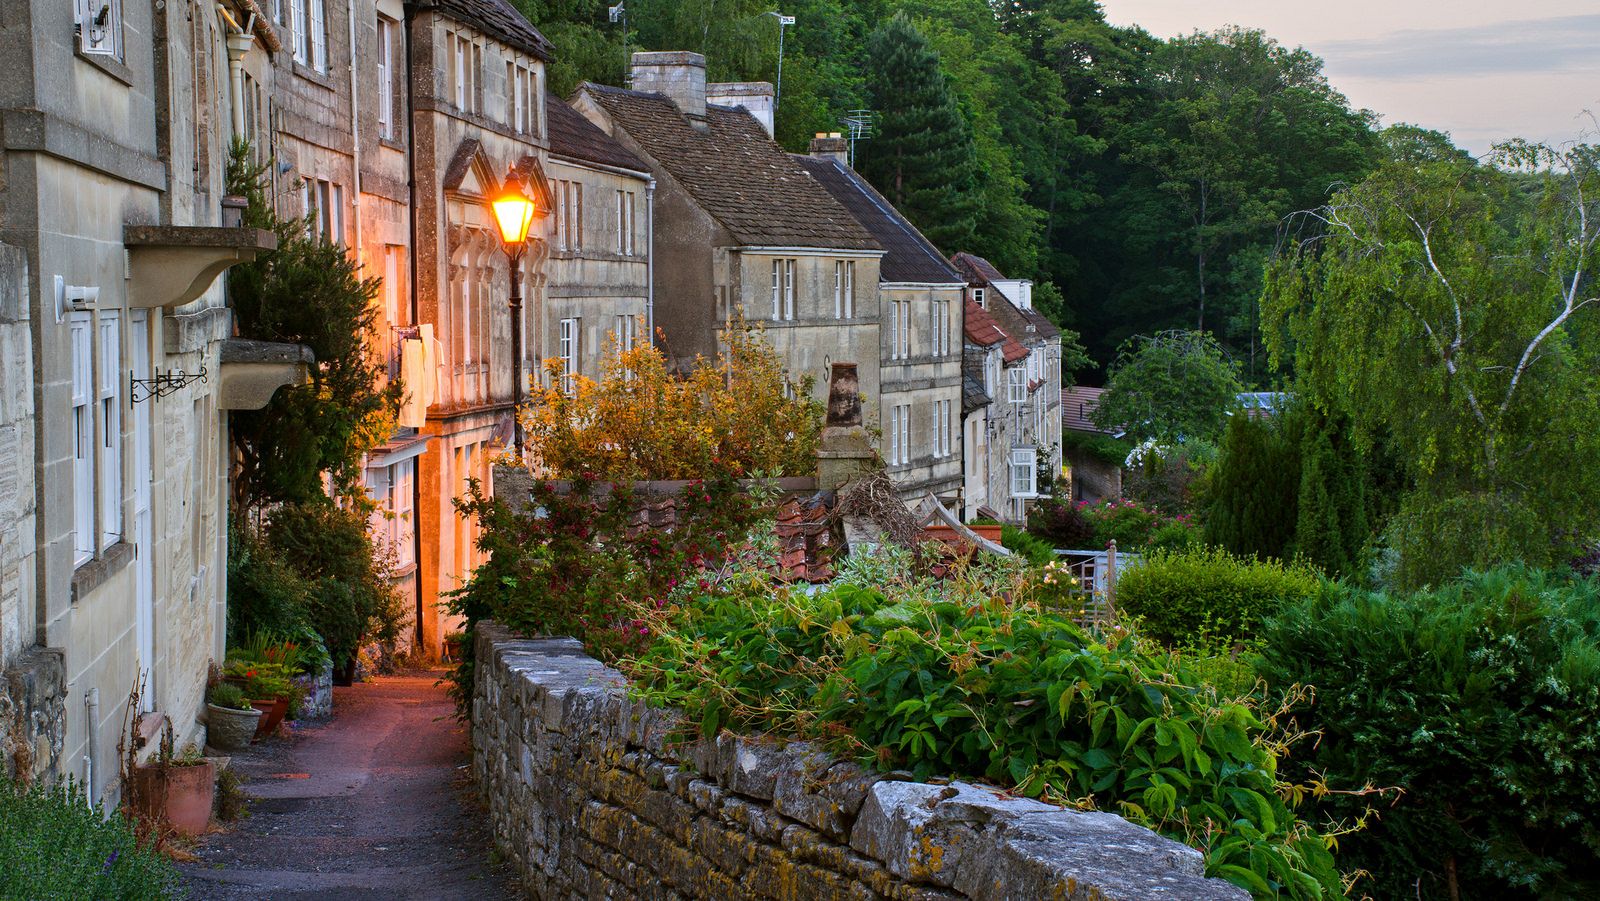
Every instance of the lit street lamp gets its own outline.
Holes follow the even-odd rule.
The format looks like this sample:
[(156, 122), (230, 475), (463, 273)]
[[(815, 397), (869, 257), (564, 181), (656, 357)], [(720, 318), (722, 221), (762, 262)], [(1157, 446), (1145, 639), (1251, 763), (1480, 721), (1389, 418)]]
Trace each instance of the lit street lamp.
[(509, 171), (498, 193), (490, 203), (509, 260), (510, 284), (509, 306), (512, 320), (511, 329), (513, 364), (513, 426), (514, 444), (518, 458), (523, 455), (523, 434), (519, 415), (523, 392), (522, 352), (523, 330), (520, 260), (527, 247), (528, 234), (535, 212), (535, 202), (526, 195), (522, 182), (513, 166)]

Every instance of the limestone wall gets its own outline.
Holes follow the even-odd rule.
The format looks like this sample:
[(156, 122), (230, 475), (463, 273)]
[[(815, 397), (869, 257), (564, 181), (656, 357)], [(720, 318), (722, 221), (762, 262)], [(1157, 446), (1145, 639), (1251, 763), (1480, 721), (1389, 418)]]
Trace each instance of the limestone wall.
[(644, 899), (899, 899), (925, 901), (952, 899), (1181, 899), (1195, 901), (1249, 898), (1247, 893), (1223, 881), (1202, 878), (1201, 854), (1110, 814), (1071, 811), (964, 783), (926, 784), (871, 772), (800, 744), (740, 738), (725, 733), (715, 741), (695, 740), (680, 713), (629, 700), (622, 675), (586, 655), (575, 639), (515, 639), (493, 625), (479, 626), (473, 708), (474, 771), (490, 809), (498, 848), (521, 870), (529, 898), (622, 897)]

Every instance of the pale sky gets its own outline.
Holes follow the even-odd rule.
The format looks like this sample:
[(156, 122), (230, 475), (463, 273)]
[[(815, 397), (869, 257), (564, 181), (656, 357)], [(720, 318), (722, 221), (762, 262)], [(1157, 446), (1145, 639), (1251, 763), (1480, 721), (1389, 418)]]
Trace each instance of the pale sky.
[(1374, 110), (1386, 125), (1402, 121), (1449, 132), (1458, 144), (1477, 154), (1486, 153), (1493, 142), (1513, 136), (1558, 143), (1584, 137), (1595, 143), (1599, 129), (1585, 111), (1600, 113), (1600, 3), (1595, 0), (1524, 0), (1508, 3), (1489, 0), (1136, 0), (1101, 0), (1107, 19), (1117, 25), (1139, 25), (1161, 38), (1233, 24), (1260, 29), (1287, 46), (1304, 46), (1324, 59), (1328, 80), (1358, 108)]

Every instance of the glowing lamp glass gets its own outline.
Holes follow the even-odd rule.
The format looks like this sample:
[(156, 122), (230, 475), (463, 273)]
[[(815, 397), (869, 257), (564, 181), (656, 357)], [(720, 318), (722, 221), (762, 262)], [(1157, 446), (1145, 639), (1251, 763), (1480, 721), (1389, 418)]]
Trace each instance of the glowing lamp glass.
[(517, 191), (508, 191), (491, 202), (503, 243), (517, 245), (525, 242), (533, 219), (535, 207), (534, 202)]

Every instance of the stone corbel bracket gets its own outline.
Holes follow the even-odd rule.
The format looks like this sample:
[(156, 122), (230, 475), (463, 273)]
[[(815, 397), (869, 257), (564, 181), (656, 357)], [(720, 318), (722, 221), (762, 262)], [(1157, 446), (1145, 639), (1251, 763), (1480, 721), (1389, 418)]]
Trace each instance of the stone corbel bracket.
[(128, 303), (131, 308), (163, 308), (169, 310), (193, 301), (206, 291), (222, 272), (233, 265), (255, 259), (259, 254), (277, 248), (276, 234), (264, 229), (238, 227), (161, 226), (130, 226), (125, 229), (124, 241), (129, 257)]
[(226, 410), (254, 410), (264, 408), (280, 387), (304, 384), (309, 376), (309, 368), (315, 362), (312, 350), (306, 345), (236, 339), (230, 339), (224, 343), (220, 353), (221, 370), (220, 407)]

